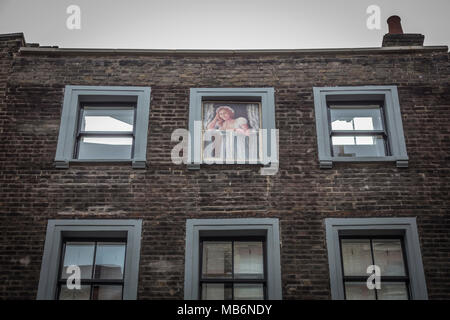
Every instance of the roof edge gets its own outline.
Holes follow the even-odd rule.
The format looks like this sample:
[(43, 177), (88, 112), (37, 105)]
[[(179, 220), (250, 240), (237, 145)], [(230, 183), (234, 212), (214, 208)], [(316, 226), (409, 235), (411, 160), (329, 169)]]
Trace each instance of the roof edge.
[(22, 32), (18, 32), (16, 33), (12, 33), (0, 34), (0, 38), (24, 38), (24, 33)]
[(437, 51), (448, 52), (448, 46), (400, 46), (396, 47), (379, 47), (357, 48), (341, 48), (319, 49), (277, 49), (233, 50), (184, 49), (112, 49), (90, 48), (69, 48), (35, 47), (21, 47), (19, 52), (23, 54), (29, 54), (74, 55), (98, 55), (102, 54), (111, 55), (148, 55), (171, 54), (192, 54), (196, 55), (209, 54), (284, 54), (299, 54), (320, 53), (324, 54), (345, 53), (351, 54), (366, 53), (398, 53), (432, 51)]

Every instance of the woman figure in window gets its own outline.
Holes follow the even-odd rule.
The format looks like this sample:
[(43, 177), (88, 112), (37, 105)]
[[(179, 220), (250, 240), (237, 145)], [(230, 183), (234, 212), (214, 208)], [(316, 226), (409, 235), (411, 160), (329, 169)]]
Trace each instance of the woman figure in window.
[(215, 129), (222, 130), (232, 130), (244, 134), (248, 136), (250, 130), (247, 119), (243, 117), (240, 117), (234, 120), (234, 115), (235, 111), (231, 107), (227, 106), (220, 106), (216, 111), (216, 115), (214, 119), (208, 124), (207, 128), (211, 130)]
[[(215, 147), (213, 151), (214, 155), (210, 155), (216, 158), (227, 159), (229, 155), (232, 159), (248, 160), (250, 155), (250, 150), (252, 155), (257, 153), (257, 141), (250, 147), (249, 143), (250, 135), (255, 135), (257, 140), (257, 137), (254, 130), (250, 128), (247, 118), (243, 117), (239, 117), (235, 119), (235, 110), (229, 106), (222, 105), (217, 108), (215, 116), (207, 125), (207, 130), (216, 130), (221, 133), (214, 135), (214, 141)], [(233, 136), (231, 137), (224, 132), (228, 132), (233, 130)], [(245, 139), (238, 139), (238, 136), (243, 137)]]

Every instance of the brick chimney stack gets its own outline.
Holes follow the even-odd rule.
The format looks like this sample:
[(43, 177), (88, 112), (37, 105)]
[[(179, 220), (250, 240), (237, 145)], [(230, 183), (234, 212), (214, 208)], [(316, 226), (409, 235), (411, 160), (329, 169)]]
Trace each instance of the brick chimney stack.
[(424, 40), (424, 35), (420, 34), (404, 34), (401, 24), (401, 18), (398, 16), (390, 16), (387, 21), (389, 28), (389, 33), (384, 36), (382, 45), (383, 47), (404, 46), (423, 46)]

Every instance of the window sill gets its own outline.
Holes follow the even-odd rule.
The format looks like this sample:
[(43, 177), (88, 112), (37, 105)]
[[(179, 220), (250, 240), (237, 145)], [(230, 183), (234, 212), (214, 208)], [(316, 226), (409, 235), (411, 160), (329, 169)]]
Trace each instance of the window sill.
[(202, 162), (204, 163), (198, 163), (194, 164), (192, 163), (187, 165), (188, 169), (192, 170), (196, 170), (200, 169), (200, 166), (228, 166), (226, 165), (233, 166), (270, 166), (270, 162), (269, 164), (265, 164), (261, 162), (250, 163), (246, 162), (242, 163), (235, 162), (229, 163), (223, 162), (225, 163), (208, 163)]
[(226, 170), (244, 169), (257, 168), (259, 169), (259, 174), (262, 175), (272, 176), (277, 174), (279, 170), (279, 166), (278, 162), (274, 162), (267, 164), (261, 163), (263, 162), (253, 163), (254, 164), (246, 163), (238, 163), (208, 164), (204, 163), (200, 164), (188, 164), (186, 169), (194, 171), (200, 170), (200, 166), (210, 166), (217, 169), (218, 168)]
[(132, 164), (132, 168), (137, 169), (145, 169), (146, 167), (146, 160), (128, 159), (76, 159), (72, 159), (70, 160), (62, 161), (57, 159), (54, 163), (55, 167), (61, 169), (65, 169), (69, 168), (69, 164), (71, 163), (88, 164), (90, 163), (95, 164), (100, 164), (105, 163), (103, 164), (122, 163), (130, 163)]
[(349, 163), (378, 162), (395, 162), (397, 168), (408, 168), (408, 158), (403, 157), (391, 156), (387, 156), (385, 157), (333, 157), (326, 159), (319, 159), (321, 169), (332, 169), (333, 162), (340, 163), (338, 162)]

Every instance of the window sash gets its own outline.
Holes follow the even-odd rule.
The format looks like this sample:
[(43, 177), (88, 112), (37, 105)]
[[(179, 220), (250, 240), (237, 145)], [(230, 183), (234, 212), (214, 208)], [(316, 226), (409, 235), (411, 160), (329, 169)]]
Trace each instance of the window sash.
[[(228, 284), (232, 284), (232, 300), (234, 300), (234, 284), (248, 283), (249, 284), (263, 284), (263, 299), (267, 299), (267, 254), (266, 241), (265, 237), (202, 237), (200, 240), (199, 252), (200, 250), (199, 259), (199, 297), (202, 298), (202, 284), (205, 283)], [(234, 278), (234, 242), (262, 242), (263, 250), (262, 252), (263, 256), (263, 279), (256, 279)], [(226, 241), (231, 242), (231, 254), (232, 278), (203, 278), (203, 241)]]
[[(59, 301), (59, 297), (62, 285), (66, 284), (68, 279), (64, 279), (61, 277), (62, 271), (64, 267), (64, 262), (66, 246), (66, 242), (94, 242), (94, 249), (92, 265), (92, 271), (90, 279), (80, 279), (80, 285), (90, 285), (90, 299), (92, 299), (95, 285), (121, 285), (122, 289), (122, 299), (125, 282), (126, 256), (127, 242), (120, 238), (65, 238), (62, 242), (62, 246), (59, 261), (57, 287), (55, 291), (56, 296), (55, 299)], [(97, 247), (99, 242), (104, 243), (122, 243), (126, 245), (123, 269), (123, 274), (122, 279), (98, 279), (94, 278), (95, 269), (96, 263), (96, 259)]]
[[(123, 300), (124, 288), (124, 283), (107, 283), (109, 284), (101, 283), (83, 283), (83, 281), (81, 281), (81, 285), (90, 285), (89, 300), (95, 300), (93, 299), (94, 295), (94, 287), (97, 286), (108, 286), (106, 285), (116, 286), (120, 285), (121, 287), (122, 293), (121, 300)], [(59, 300), (62, 287), (65, 284), (58, 283), (58, 286), (56, 292), (56, 300), (60, 301)]]
[[(263, 118), (262, 105), (261, 101), (243, 101), (242, 99), (216, 100), (209, 99), (201, 101), (201, 121), (202, 125), (201, 130), (201, 147), (200, 149), (201, 163), (205, 163), (207, 161), (212, 161), (216, 163), (227, 163), (231, 161), (226, 155), (222, 154), (223, 150), (226, 150), (226, 140), (230, 130), (208, 129), (204, 129), (204, 112), (206, 104), (222, 104), (226, 105), (233, 104), (253, 104), (258, 105), (259, 119), (259, 130), (253, 135), (256, 139), (256, 150), (254, 150), (256, 158), (251, 157), (252, 150), (249, 148), (239, 149), (239, 145), (234, 145), (238, 143), (236, 132), (232, 131), (232, 135), (229, 137), (233, 139), (233, 148), (237, 148), (237, 152), (233, 150), (232, 162), (235, 164), (240, 164), (240, 162), (247, 163), (253, 162), (255, 163), (259, 163), (263, 160), (264, 150), (262, 129), (265, 129), (263, 125)], [(219, 135), (223, 140), (223, 145), (220, 145), (221, 151), (220, 157), (216, 155), (209, 158), (205, 158), (205, 145), (204, 136), (209, 132), (212, 136)], [(241, 151), (244, 155), (243, 159), (238, 158)], [(248, 158), (244, 156), (248, 151)]]
[[(370, 242), (371, 261), (374, 266), (375, 264), (373, 244), (373, 240), (382, 239), (393, 239), (400, 240), (404, 269), (405, 267), (405, 276), (382, 276), (381, 274), (380, 281), (381, 283), (386, 282), (402, 282), (406, 284), (408, 300), (412, 299), (411, 298), (411, 293), (410, 282), (407, 259), (406, 254), (406, 250), (403, 237), (397, 236), (339, 236), (339, 244), (341, 265), (343, 286), (344, 290), (344, 299), (346, 299), (346, 292), (345, 288), (346, 282), (362, 282), (366, 283), (367, 280), (370, 275), (364, 276), (345, 276), (344, 263), (342, 247), (342, 239), (360, 239), (369, 240)], [(375, 299), (378, 300), (378, 289), (374, 289)]]
[[(136, 126), (137, 108), (135, 104), (125, 103), (83, 103), (79, 105), (78, 117), (77, 130), (75, 142), (74, 158), (79, 160), (79, 154), (80, 142), (83, 137), (92, 137), (96, 136), (103, 137), (112, 137), (116, 138), (123, 137), (131, 137), (132, 141), (130, 159), (134, 159), (134, 155), (136, 132)], [(100, 109), (104, 108), (106, 110), (123, 110), (134, 109), (133, 131), (83, 131), (81, 130), (83, 118), (83, 109), (86, 107)], [(107, 159), (110, 160), (115, 160), (113, 159)]]
[[(339, 101), (327, 100), (327, 111), (328, 123), (327, 123), (330, 140), (330, 149), (331, 155), (336, 157), (333, 151), (333, 147), (332, 136), (382, 136), (384, 141), (385, 156), (390, 156), (391, 154), (389, 140), (389, 136), (387, 130), (387, 126), (385, 113), (384, 106), (384, 102), (380, 101)], [(382, 126), (383, 130), (333, 130), (331, 120), (331, 109), (345, 109), (349, 110), (354, 109), (372, 109), (371, 106), (376, 106), (374, 105), (378, 105), (380, 110)], [(359, 158), (357, 156), (352, 158)]]
[[(102, 285), (111, 285), (124, 284), (124, 280), (122, 280), (116, 279), (118, 280), (112, 279), (81, 279), (80, 282), (82, 284), (88, 284), (93, 285), (97, 284)], [(65, 284), (67, 281), (67, 279), (59, 279), (58, 282), (58, 284)]]
[[(389, 156), (391, 155), (389, 151), (389, 141), (387, 135), (382, 133), (375, 133), (371, 132), (361, 131), (360, 133), (354, 134), (340, 134), (340, 131), (338, 134), (332, 133), (330, 135), (330, 151), (332, 156), (337, 157), (342, 157), (340, 156), (335, 154), (334, 150), (334, 146), (340, 145), (338, 144), (333, 144), (333, 137), (344, 137), (357, 138), (358, 136), (367, 137), (367, 136), (372, 137), (377, 137), (381, 136), (383, 141), (383, 147), (385, 155), (383, 156), (377, 156), (380, 157), (384, 157)], [(356, 143), (357, 139), (354, 139), (355, 143), (352, 147), (365, 146), (363, 145), (359, 145)], [(362, 157), (364, 156), (356, 156), (352, 157), (347, 157), (350, 158), (357, 159), (357, 158)], [(373, 145), (376, 146), (376, 144)]]
[(355, 131), (349, 130), (345, 130), (333, 131), (333, 129), (330, 133), (330, 136), (373, 136), (380, 135), (384, 137), (385, 138), (387, 138), (387, 133), (383, 130), (353, 130)]
[[(331, 109), (338, 109), (347, 110), (356, 109), (354, 110), (361, 109), (374, 109), (370, 107), (375, 105), (379, 106), (381, 117), (381, 122), (383, 130), (378, 130), (386, 133), (387, 127), (384, 102), (380, 101), (339, 101), (327, 100), (327, 105), (326, 103), (327, 109), (328, 123), (329, 133), (333, 132), (331, 125)], [(367, 131), (372, 132), (375, 130), (368, 130)], [(354, 130), (348, 130), (352, 132)]]

